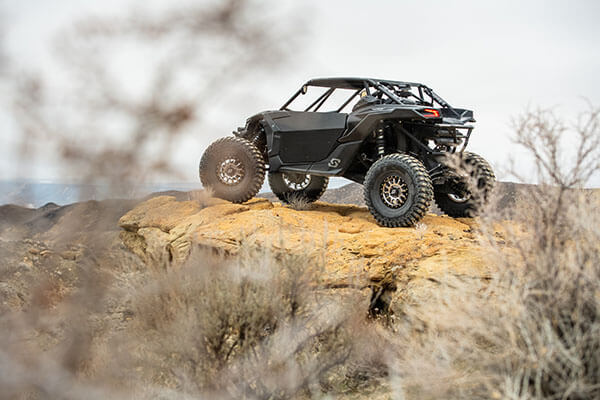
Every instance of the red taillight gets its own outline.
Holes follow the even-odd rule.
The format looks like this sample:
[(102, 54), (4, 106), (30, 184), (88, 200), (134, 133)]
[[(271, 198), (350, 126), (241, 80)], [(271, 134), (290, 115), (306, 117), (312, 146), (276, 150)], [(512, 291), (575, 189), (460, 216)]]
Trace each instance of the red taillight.
[(423, 116), (425, 117), (432, 118), (436, 118), (440, 117), (440, 111), (436, 109), (424, 109), (422, 112)]

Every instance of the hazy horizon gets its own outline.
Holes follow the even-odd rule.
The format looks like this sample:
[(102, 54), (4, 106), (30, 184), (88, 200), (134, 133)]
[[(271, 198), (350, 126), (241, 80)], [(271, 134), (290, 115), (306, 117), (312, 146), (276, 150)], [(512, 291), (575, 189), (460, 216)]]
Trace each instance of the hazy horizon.
[[(231, 83), (230, 92), (238, 95), (215, 96), (200, 123), (191, 125), (174, 143), (176, 150), (170, 159), (184, 182), (196, 182), (198, 160), (208, 144), (243, 124), (247, 117), (263, 110), (277, 108), (306, 80), (319, 76), (370, 76), (426, 83), (454, 106), (473, 109), (477, 120), (469, 148), (490, 160), (500, 179), (514, 179), (505, 172), (511, 158), (527, 182), (536, 182), (531, 172), (531, 160), (511, 142), (511, 120), (529, 108), (552, 108), (569, 123), (590, 104), (600, 106), (600, 53), (598, 49), (600, 3), (592, 1), (569, 3), (561, 1), (500, 2), (496, 3), (471, 1), (414, 3), (410, 2), (375, 2), (343, 1), (320, 2), (312, 0), (299, 5), (290, 1), (261, 3), (264, 12), (288, 18), (290, 12), (299, 15), (302, 22), (294, 34), (295, 42), (287, 60), (278, 68), (267, 67), (254, 71), (251, 78)], [(17, 69), (36, 70), (56, 78), (54, 83), (60, 88), (64, 80), (63, 71), (52, 55), (56, 34), (71, 26), (76, 19), (88, 15), (115, 15), (134, 6), (140, 8), (142, 3), (111, 0), (96, 5), (74, 0), (58, 0), (50, 5), (34, 1), (8, 1), (4, 3), (6, 51)], [(17, 151), (21, 134), (8, 111), (8, 91), (3, 91), (4, 111), (0, 111), (0, 179), (78, 180), (78, 171), (64, 167), (53, 149), (52, 139), (37, 145), (42, 149), (31, 162), (19, 160)], [(143, 86), (145, 61), (142, 55), (131, 58), (114, 66), (122, 72), (123, 81), (133, 92)], [(593, 187), (600, 187), (600, 177), (595, 176), (589, 184)], [(153, 177), (147, 183), (160, 182), (165, 177)], [(160, 8), (159, 2), (151, 2), (150, 6)]]

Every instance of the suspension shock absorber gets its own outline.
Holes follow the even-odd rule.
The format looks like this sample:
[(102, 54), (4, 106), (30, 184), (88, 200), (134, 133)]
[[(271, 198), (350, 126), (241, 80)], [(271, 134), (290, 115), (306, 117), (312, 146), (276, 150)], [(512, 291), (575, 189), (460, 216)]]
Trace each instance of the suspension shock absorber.
[(261, 131), (259, 130), (255, 130), (251, 135), (250, 140), (253, 144), (258, 145), (259, 140), (261, 135)]
[(253, 144), (260, 150), (262, 151), (263, 158), (266, 162), (268, 159), (268, 154), (266, 142), (266, 135), (264, 131), (265, 130), (261, 128), (256, 130), (255, 129), (252, 139)]
[(384, 131), (383, 127), (379, 127), (376, 132), (375, 140), (377, 151), (377, 156), (378, 158), (382, 158), (385, 154), (385, 140)]

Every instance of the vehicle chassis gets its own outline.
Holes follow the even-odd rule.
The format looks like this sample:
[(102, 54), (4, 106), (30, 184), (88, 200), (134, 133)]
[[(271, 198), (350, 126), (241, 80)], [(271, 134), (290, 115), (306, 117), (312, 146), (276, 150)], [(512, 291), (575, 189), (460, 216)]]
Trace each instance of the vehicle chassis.
[[(247, 138), (265, 150), (264, 155), (270, 172), (291, 172), (327, 176), (341, 176), (362, 184), (366, 171), (380, 157), (388, 153), (403, 152), (413, 155), (424, 163), (434, 184), (443, 185), (449, 174), (442, 160), (449, 153), (463, 153), (467, 146), (474, 127), (466, 123), (475, 122), (472, 111), (453, 108), (430, 88), (423, 84), (418, 83), (362, 78), (324, 78), (310, 80), (291, 96), (278, 111), (270, 111), (258, 114), (248, 119), (246, 128), (239, 128), (235, 135)], [(324, 160), (311, 160), (307, 162), (290, 162), (280, 157), (281, 130), (278, 122), (292, 113), (298, 113), (287, 108), (300, 95), (305, 94), (310, 85), (329, 88), (301, 112), (306, 113), (317, 113), (336, 89), (356, 89), (333, 113), (339, 113), (354, 99), (362, 93), (363, 98), (375, 95), (386, 98), (385, 104), (379, 103), (365, 109), (350, 113), (343, 132), (336, 140), (338, 144)], [(408, 88), (414, 88), (418, 94), (419, 104), (406, 105), (406, 100), (397, 94)], [(438, 107), (439, 114), (432, 116), (422, 112), (434, 107)], [(359, 120), (352, 125), (350, 121), (354, 114)], [(428, 145), (430, 140), (436, 144), (433, 148)]]

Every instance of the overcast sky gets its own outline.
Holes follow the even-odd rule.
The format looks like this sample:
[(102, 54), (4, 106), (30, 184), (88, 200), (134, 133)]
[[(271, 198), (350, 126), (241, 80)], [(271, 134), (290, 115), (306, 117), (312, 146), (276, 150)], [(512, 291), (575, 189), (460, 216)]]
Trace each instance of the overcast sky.
[[(528, 107), (551, 107), (571, 120), (587, 106), (584, 99), (600, 106), (600, 1), (363, 1), (316, 1), (288, 2), (284, 5), (305, 14), (301, 44), (284, 68), (263, 71), (269, 82), (258, 82), (261, 96), (220, 105), (227, 108), (227, 115), (215, 111), (204, 132), (191, 132), (181, 140), (181, 151), (172, 158), (184, 173), (184, 180), (197, 181), (197, 163), (205, 147), (212, 141), (229, 133), (249, 116), (261, 110), (278, 108), (306, 79), (321, 76), (366, 76), (422, 82), (430, 86), (453, 106), (474, 109), (477, 122), (469, 148), (489, 159), (502, 179), (507, 177), (502, 171), (511, 156), (525, 173), (530, 169), (530, 164), (511, 142), (511, 120)], [(125, 7), (125, 1), (109, 0), (94, 2), (67, 0), (13, 0), (4, 2), (8, 53), (22, 63), (33, 65), (50, 63), (49, 48), (53, 33), (75, 18), (91, 11), (101, 13)], [(18, 132), (4, 112), (0, 117), (0, 179), (25, 178), (59, 180), (65, 178), (49, 159), (27, 173), (14, 169), (14, 146), (18, 141)], [(600, 186), (600, 179), (596, 176), (593, 186)], [(271, 0), (280, 7), (281, 1)]]

